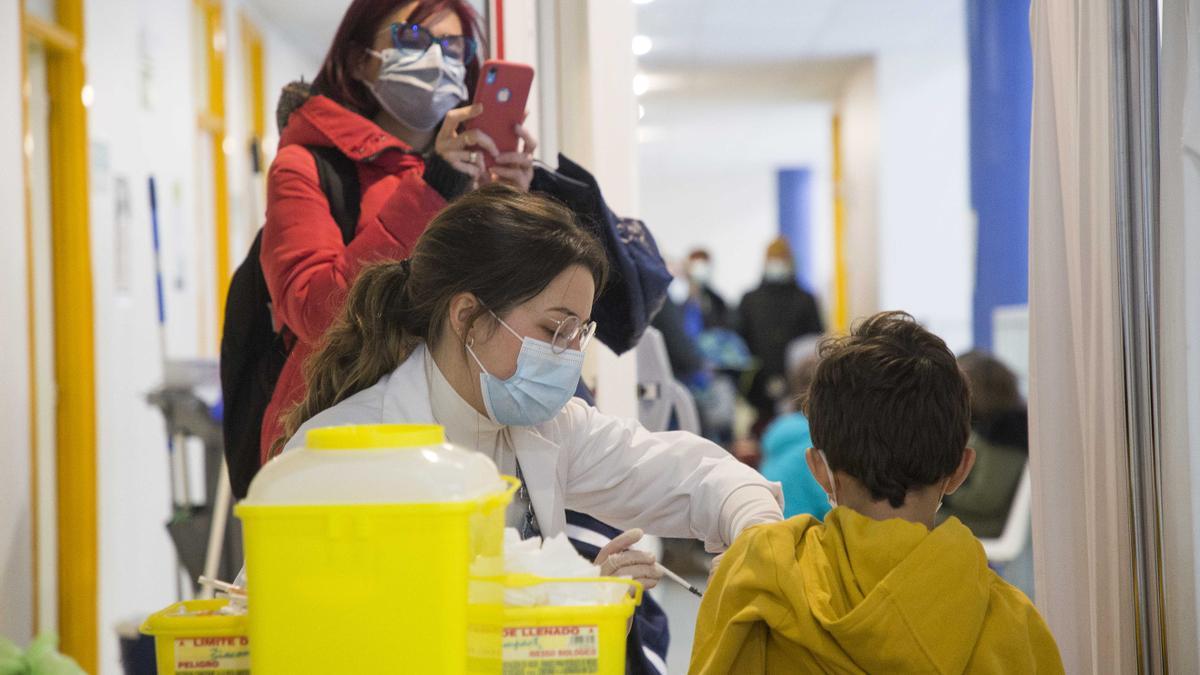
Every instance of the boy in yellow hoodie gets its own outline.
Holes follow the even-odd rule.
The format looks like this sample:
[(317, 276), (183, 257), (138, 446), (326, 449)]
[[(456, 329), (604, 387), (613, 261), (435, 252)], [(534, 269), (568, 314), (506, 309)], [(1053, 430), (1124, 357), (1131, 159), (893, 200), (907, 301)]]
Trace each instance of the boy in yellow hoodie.
[(721, 559), (699, 610), (690, 673), (1063, 673), (1063, 665), (1052, 635), (1029, 599), (989, 569), (983, 549), (970, 530), (955, 518), (933, 527), (943, 497), (956, 491), (971, 470), (975, 452), (965, 446), (970, 432), (970, 398), (967, 384), (946, 344), (902, 312), (889, 312), (865, 319), (847, 337), (827, 339), (821, 346), (821, 360), (804, 404), (814, 446), (807, 454), (808, 465), (835, 507), (821, 522), (807, 515), (746, 530)]

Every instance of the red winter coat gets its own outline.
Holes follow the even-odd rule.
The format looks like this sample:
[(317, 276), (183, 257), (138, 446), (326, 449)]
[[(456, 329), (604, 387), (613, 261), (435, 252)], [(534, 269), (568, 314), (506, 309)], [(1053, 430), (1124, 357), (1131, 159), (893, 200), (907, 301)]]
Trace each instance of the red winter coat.
[[(315, 344), (337, 314), (347, 290), (362, 266), (371, 261), (406, 258), (432, 217), (446, 204), (442, 196), (423, 179), (425, 162), (404, 143), (365, 118), (320, 95), (310, 98), (292, 114), (281, 136), (279, 150), (268, 175), (266, 220), (261, 245), (261, 264), (272, 302), (276, 325), (285, 325), (297, 339), (285, 364), (264, 417), (260, 457), (265, 461), (272, 443), (283, 433), (279, 416), (301, 400), (306, 390), (300, 368)], [(357, 234), (349, 245), (343, 245), (341, 233), (320, 185), (313, 157), (303, 146), (335, 146), (356, 163), (362, 194)]]

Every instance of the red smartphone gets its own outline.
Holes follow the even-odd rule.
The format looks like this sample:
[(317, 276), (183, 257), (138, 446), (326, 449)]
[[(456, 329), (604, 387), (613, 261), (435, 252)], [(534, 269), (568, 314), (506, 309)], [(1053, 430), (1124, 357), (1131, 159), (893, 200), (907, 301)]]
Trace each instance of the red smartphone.
[[(534, 69), (529, 65), (499, 60), (487, 60), (482, 66), (475, 91), (473, 103), (482, 103), (485, 111), (479, 116), (467, 121), (464, 125), (466, 129), (477, 129), (487, 134), (495, 143), (501, 153), (517, 151), (521, 140), (514, 130), (515, 126), (523, 122), (529, 93), (534, 75)], [(485, 165), (490, 168), (495, 160), (489, 153), (484, 152)]]

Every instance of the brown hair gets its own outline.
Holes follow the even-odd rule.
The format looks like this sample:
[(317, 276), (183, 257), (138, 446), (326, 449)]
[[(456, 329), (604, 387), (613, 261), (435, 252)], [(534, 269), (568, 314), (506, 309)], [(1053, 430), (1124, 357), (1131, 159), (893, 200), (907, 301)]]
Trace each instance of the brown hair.
[(823, 450), (832, 470), (840, 470), (859, 480), (876, 500), (887, 499), (893, 508), (900, 508), (912, 489), (932, 485), (957, 470), (970, 434), (970, 400), (967, 382), (946, 344), (904, 312), (885, 312), (870, 317), (855, 325), (848, 336), (824, 339), (820, 348), (820, 360), (803, 407), (809, 421), (814, 447)]
[(581, 265), (592, 273), (598, 295), (605, 285), (608, 269), (606, 254), (595, 239), (575, 224), (573, 214), (559, 203), (494, 183), (459, 198), (433, 219), (408, 260), (375, 264), (364, 269), (351, 288), (340, 313), (304, 366), (307, 393), (303, 401), (284, 416), (284, 435), (275, 446), (291, 437), (308, 418), (368, 387), (400, 366), (420, 343), (435, 344), (443, 337), (452, 299), (463, 292), (475, 295), (483, 307), (468, 320), (468, 327), (490, 310), (501, 316), (540, 293), (560, 273), (573, 265)]
[(314, 93), (325, 95), (344, 107), (367, 118), (372, 118), (379, 112), (380, 106), (365, 84), (354, 75), (358, 67), (367, 56), (366, 50), (372, 46), (383, 21), (399, 8), (414, 2), (418, 5), (406, 21), (412, 23), (421, 23), (438, 17), (448, 11), (455, 13), (463, 24), (463, 34), (476, 40), (479, 44), (478, 54), (467, 64), (466, 83), (472, 98), (480, 67), (480, 56), (484, 51), (483, 39), (484, 33), (479, 17), (467, 0), (354, 0), (344, 14), (319, 72), (313, 82)]
[(973, 423), (985, 422), (1000, 414), (1022, 409), (1024, 404), (1019, 391), (1016, 375), (997, 359), (989, 354), (979, 350), (973, 350), (958, 356), (958, 364), (966, 376), (971, 390)]

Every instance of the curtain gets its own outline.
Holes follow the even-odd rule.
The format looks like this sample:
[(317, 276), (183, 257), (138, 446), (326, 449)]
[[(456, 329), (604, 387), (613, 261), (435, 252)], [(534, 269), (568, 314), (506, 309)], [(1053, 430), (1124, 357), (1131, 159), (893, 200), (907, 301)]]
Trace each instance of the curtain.
[(1172, 672), (1200, 673), (1200, 637), (1197, 633), (1197, 548), (1200, 507), (1200, 375), (1200, 266), (1195, 262), (1200, 259), (1200, 0), (1182, 0), (1163, 3), (1162, 42), (1160, 69), (1161, 154), (1160, 297), (1160, 362), (1163, 505), (1163, 560), (1166, 597), (1167, 654)]
[(1034, 548), (1036, 600), (1057, 639), (1068, 672), (1136, 672), (1129, 495), (1116, 237), (1113, 195), (1109, 3), (1092, 0), (1033, 0), (1031, 7), (1031, 43), (1033, 54), (1033, 94), (1030, 190), (1030, 458), (1033, 478)]

